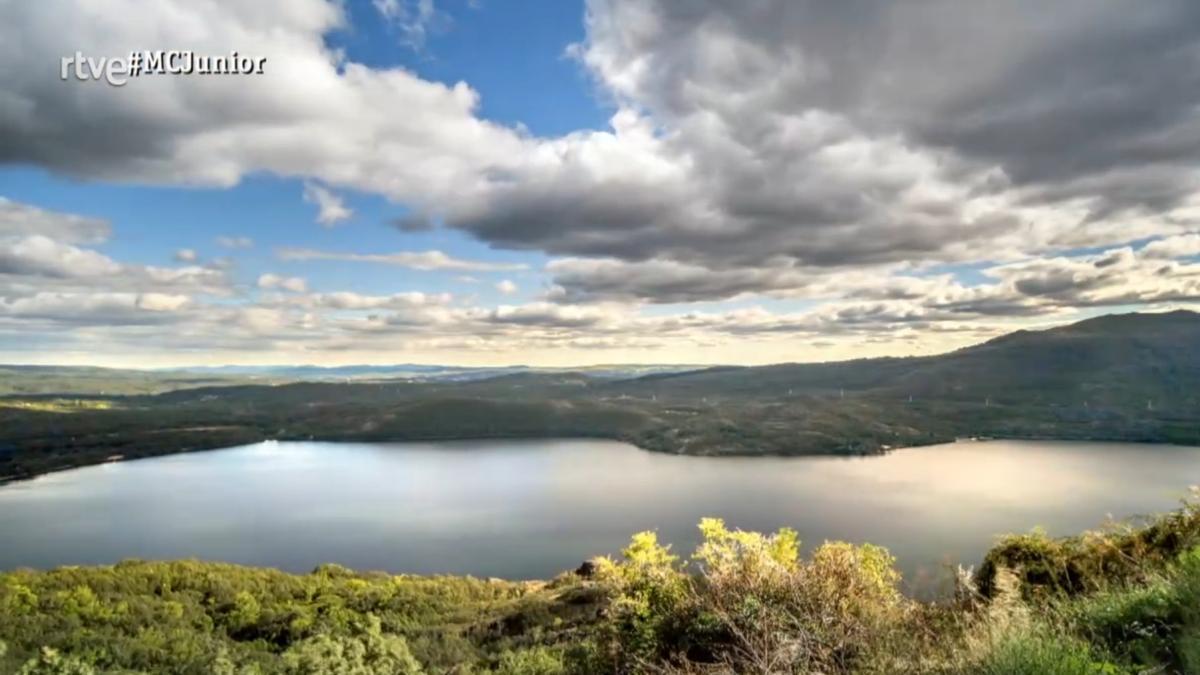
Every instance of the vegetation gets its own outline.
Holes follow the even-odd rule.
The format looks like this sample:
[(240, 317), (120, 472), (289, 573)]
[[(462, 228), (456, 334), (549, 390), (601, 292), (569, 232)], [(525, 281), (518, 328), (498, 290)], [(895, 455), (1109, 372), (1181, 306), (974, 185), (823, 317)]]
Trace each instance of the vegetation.
[(209, 386), (226, 386), (254, 381), (266, 383), (284, 381), (286, 378), (270, 377), (253, 378), (249, 376), (204, 372), (130, 370), (79, 366), (46, 366), (0, 365), (0, 396), (52, 396), (66, 393), (91, 397), (155, 394), (180, 389)]
[(564, 599), (570, 588), (551, 585), (441, 577), (426, 578), (355, 573), (331, 564), (304, 576), (217, 563), (128, 561), (112, 567), (64, 568), (48, 572), (18, 571), (0, 576), (0, 639), (8, 643), (7, 661), (0, 659), (0, 672), (61, 672), (45, 662), (66, 659), (88, 665), (84, 672), (211, 673), (389, 673), (448, 672), (470, 666), (501, 672), (524, 672), (559, 655), (537, 646), (562, 641), (584, 621), (594, 620), (593, 607)]
[(107, 410), (112, 408), (112, 402), (104, 399), (63, 399), (43, 398), (28, 400), (9, 398), (0, 400), (0, 408), (7, 408), (32, 411), (68, 413), (89, 410)]
[(216, 563), (128, 561), (114, 566), (0, 574), (0, 673), (105, 673), (333, 674), (500, 673), (507, 675), (566, 675), (572, 673), (934, 673), (1045, 674), (1200, 673), (1200, 505), (1191, 501), (1181, 510), (1142, 525), (1055, 541), (1037, 533), (1007, 538), (992, 551), (977, 574), (961, 573), (954, 597), (926, 604), (902, 596), (891, 556), (880, 547), (826, 541), (804, 557), (796, 532), (785, 529), (770, 535), (729, 529), (717, 518), (700, 522), (704, 542), (684, 561), (649, 532), (637, 534), (619, 559), (600, 558), (546, 583), (357, 573), (331, 564), (304, 576)]
[[(211, 386), (213, 374), (187, 380), (179, 374), (147, 373), (141, 385), (130, 371), (118, 371), (123, 391), (154, 391), (150, 394), (87, 396), (97, 380), (61, 378), (56, 394), (0, 397), (0, 482), (79, 465), (228, 446), (265, 440), (377, 441), (537, 437), (597, 437), (627, 441), (649, 450), (687, 454), (874, 454), (893, 448), (943, 442), (964, 436), (1200, 443), (1200, 315), (1186, 311), (1166, 314), (1109, 316), (1043, 332), (1021, 332), (941, 356), (658, 373), (632, 378), (565, 372), (521, 372), (470, 380), (371, 380), (304, 382)], [(46, 369), (0, 368), (0, 391), (48, 390)]]

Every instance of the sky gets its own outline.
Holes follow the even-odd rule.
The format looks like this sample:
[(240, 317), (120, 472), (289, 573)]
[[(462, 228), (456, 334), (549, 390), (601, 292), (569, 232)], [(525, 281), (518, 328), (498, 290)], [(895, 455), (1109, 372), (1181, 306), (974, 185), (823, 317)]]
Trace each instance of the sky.
[[(877, 2), (798, 0), (206, 0), (0, 0), (0, 362), (145, 367), (233, 364), (447, 364), (762, 363), (938, 353), (1016, 330), (1057, 325), (1104, 313), (1195, 308), (1200, 298), (1200, 5), (1192, 0), (1060, 0), (1051, 14), (1036, 0)], [(120, 86), (63, 75), (63, 57), (122, 58), (137, 50), (189, 50), (198, 55), (265, 58), (261, 74), (143, 74)]]

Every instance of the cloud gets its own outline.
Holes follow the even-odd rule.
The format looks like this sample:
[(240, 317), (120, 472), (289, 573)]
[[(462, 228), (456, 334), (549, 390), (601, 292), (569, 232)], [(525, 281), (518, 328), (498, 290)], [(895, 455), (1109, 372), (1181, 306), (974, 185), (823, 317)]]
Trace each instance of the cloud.
[[(326, 36), (347, 28), (343, 3), (326, 0), (264, 0), (250, 9), (230, 0), (208, 3), (165, 0), (113, 21), (117, 9), (69, 0), (53, 0), (43, 4), (9, 3), (0, 6), (0, 55), (11, 65), (0, 100), (0, 162), (35, 164), (75, 177), (159, 184), (229, 186), (256, 171), (313, 180), (328, 188), (354, 187), (417, 206), (442, 203), (481, 179), (481, 172), (503, 169), (532, 144), (519, 133), (477, 118), (478, 95), (467, 84), (426, 82), (403, 68), (374, 68), (347, 60), (342, 52), (327, 47)], [(252, 77), (141, 77), (120, 89), (44, 78), (45, 65), (84, 46), (95, 55), (117, 55), (159, 44), (183, 44), (198, 54), (225, 54), (233, 50), (266, 58), (265, 74)]]
[(987, 271), (988, 275), (998, 279), (1006, 286), (1037, 303), (1072, 308), (1191, 302), (1200, 302), (1200, 264), (1161, 260), (1155, 251), (1136, 251), (1130, 248), (1121, 248), (1094, 255), (1048, 258), (1000, 266)]
[(176, 251), (174, 255), (174, 261), (179, 262), (192, 263), (198, 261), (198, 255), (195, 250), (184, 248)]
[(325, 227), (331, 227), (352, 217), (354, 212), (349, 208), (345, 206), (341, 197), (326, 188), (311, 182), (306, 182), (304, 186), (304, 201), (317, 205), (318, 209), (317, 222)]
[(1200, 264), (1162, 259), (1153, 242), (1139, 250), (1123, 247), (1095, 253), (1029, 259), (985, 268), (979, 272), (990, 281), (968, 287), (949, 275), (922, 278), (888, 277), (861, 280), (856, 287), (841, 288), (849, 300), (894, 308), (904, 307), (930, 321), (975, 319), (992, 317), (1014, 318), (1072, 312), (1081, 309), (1135, 305), (1156, 306), (1200, 302)]
[[(981, 10), (948, 0), (903, 5), (770, 2), (733, 4), (710, 0), (681, 5), (664, 0), (606, 0), (590, 4), (588, 40), (576, 52), (615, 94), (648, 107), (663, 118), (690, 121), (701, 111), (714, 118), (710, 127), (761, 158), (770, 157), (769, 142), (815, 140), (810, 134), (788, 138), (785, 126), (813, 111), (838, 118), (869, 143), (896, 132), (915, 145), (952, 153), (947, 159), (1000, 170), (1006, 180), (1053, 200), (1079, 195), (1095, 201), (1094, 209), (1140, 207), (1161, 211), (1195, 190), (1187, 185), (1200, 139), (1198, 76), (1192, 66), (1200, 48), (1200, 8), (1185, 0), (1170, 0), (1149, 9), (1133, 1), (1066, 0), (1049, 17), (1035, 0), (1010, 1)], [(1101, 185), (1087, 180), (1107, 177), (1114, 186), (1141, 175), (1149, 180), (1115, 196), (1097, 191)], [(1164, 166), (1180, 169), (1173, 177), (1156, 171)]]
[[(1016, 2), (988, 10), (989, 20), (951, 1), (896, 7), (850, 5), (834, 9), (811, 3), (765, 2), (744, 6), (702, 1), (684, 8), (664, 0), (610, 0), (590, 3), (587, 40), (572, 50), (620, 106), (609, 131), (582, 132), (540, 141), (517, 162), (440, 211), (440, 221), (501, 246), (580, 258), (685, 266), (744, 281), (761, 269), (832, 268), (994, 260), (1083, 246), (1111, 245), (1175, 231), (1196, 219), (1198, 174), (1192, 149), (1200, 123), (1200, 88), (1178, 79), (1196, 77), (1180, 63), (1200, 49), (1193, 8), (1182, 2), (1166, 3), (1133, 25), (1125, 19), (1138, 8), (1119, 2), (1094, 13), (1087, 2), (1070, 2), (1044, 33), (1024, 29), (1042, 21), (1037, 3)], [(1139, 53), (1115, 67), (1116, 55), (1097, 59), (1112, 44)], [(1181, 50), (1172, 57), (1137, 48), (1162, 40)], [(714, 299), (738, 293), (736, 284), (715, 289)], [(768, 273), (760, 290), (769, 292), (778, 275)], [(1004, 152), (1013, 133), (1020, 152)], [(1097, 133), (1106, 134), (1100, 143), (1081, 142)], [(1060, 79), (1080, 88), (1056, 88)], [(944, 45), (931, 56), (926, 44)]]
[(139, 294), (131, 293), (61, 293), (41, 292), (29, 297), (12, 299), (0, 298), (0, 318), (14, 318), (41, 320), (57, 324), (111, 326), (158, 324), (180, 320), (176, 313), (188, 304), (189, 298), (185, 296), (154, 293)]
[(248, 249), (253, 247), (254, 243), (251, 238), (243, 236), (218, 236), (215, 240), (218, 245), (224, 248), (231, 249)]
[(1148, 257), (1169, 259), (1191, 257), (1200, 255), (1200, 232), (1168, 237), (1150, 242), (1141, 251), (1142, 255)]
[[(1200, 242), (1200, 6), (1188, 0), (1062, 0), (1051, 14), (1033, 0), (973, 5), (947, 0), (907, 3), (588, 0), (585, 39), (569, 51), (614, 109), (609, 127), (545, 137), (481, 118), (479, 94), (467, 83), (428, 82), (409, 70), (356, 63), (329, 44), (348, 27), (344, 3), (324, 0), (264, 0), (258, 3), (158, 1), (114, 22), (105, 3), (49, 0), (0, 4), (0, 53), (10, 72), (0, 93), (0, 160), (89, 180), (226, 187), (259, 173), (300, 180), (323, 225), (351, 216), (340, 195), (350, 190), (384, 197), (406, 215), (394, 224), (403, 231), (456, 228), (494, 247), (547, 253), (547, 291), (537, 303), (488, 307), (438, 294), (311, 293), (273, 274), (266, 286), (289, 293), (246, 293), (217, 262), (158, 268), (118, 261), (95, 247), (111, 236), (106, 221), (0, 200), (0, 329), (27, 334), (37, 325), (86, 316), (93, 340), (194, 348), (265, 350), (299, 345), (314, 352), (376, 348), (495, 350), (499, 348), (625, 349), (737, 347), (745, 339), (906, 344), (920, 337), (965, 339), (1090, 308), (1196, 302)], [(267, 60), (267, 73), (254, 79), (145, 77), (121, 89), (45, 78), (45, 67), (81, 46), (109, 55), (158, 44), (184, 44), (202, 54), (253, 49)], [(284, 248), (280, 259), (362, 262), (458, 272), (516, 272), (526, 265), (457, 258), (440, 251), (347, 252)], [(374, 6), (401, 39), (416, 47), (440, 21), (431, 1), (379, 0)], [(253, 247), (249, 237), (223, 236), (217, 244), (233, 250)], [(643, 306), (714, 302), (712, 311)], [(807, 301), (803, 310), (779, 310), (779, 299)]]
[(159, 349), (174, 354), (303, 354), (322, 359), (338, 354), (410, 354), (414, 350), (463, 354), (539, 354), (630, 353), (669, 349), (675, 354), (708, 350), (732, 358), (753, 343), (755, 359), (795, 360), (797, 345), (821, 343), (823, 355), (893, 354), (898, 349), (934, 351), (984, 339), (1006, 330), (1014, 321), (1061, 320), (1081, 308), (1140, 305), (1155, 306), (1200, 302), (1200, 263), (1163, 255), (1187, 253), (1190, 240), (1163, 238), (1138, 247), (1118, 247), (1094, 253), (1026, 259), (980, 268), (984, 282), (968, 286), (950, 273), (912, 275), (893, 268), (888, 275), (865, 270), (830, 276), (799, 269), (762, 270), (764, 277), (746, 280), (739, 270), (699, 293), (704, 296), (740, 287), (768, 285), (782, 293), (797, 291), (821, 303), (787, 312), (756, 306), (695, 311), (638, 312), (641, 294), (661, 298), (703, 281), (696, 270), (675, 263), (569, 260), (550, 265), (548, 271), (561, 281), (573, 275), (582, 280), (574, 292), (589, 294), (586, 304), (543, 301), (487, 307), (446, 293), (404, 292), (376, 296), (346, 291), (309, 293), (303, 279), (267, 273), (259, 276), (257, 287), (286, 293), (234, 294), (222, 270), (199, 266), (147, 267), (117, 263), (119, 269), (82, 276), (63, 276), (63, 270), (26, 267), (20, 273), (0, 274), (0, 335), (44, 335), (58, 346), (87, 344), (90, 352)]
[(502, 325), (535, 326), (546, 328), (564, 328), (579, 329), (595, 326), (605, 321), (608, 313), (602, 308), (577, 306), (568, 307), (547, 303), (531, 303), (523, 305), (503, 305), (485, 314), (483, 318), (485, 322)]
[(333, 260), (385, 264), (425, 271), (436, 270), (491, 271), (510, 271), (527, 269), (527, 264), (495, 263), (454, 258), (440, 251), (434, 250), (419, 252), (399, 252), (387, 254), (367, 254), (347, 253), (295, 248), (282, 248), (277, 251), (277, 256), (282, 260), (300, 261), (311, 260)]
[(307, 307), (343, 310), (411, 309), (412, 308), (441, 306), (450, 302), (453, 297), (449, 294), (429, 294), (421, 292), (409, 292), (386, 295), (366, 295), (352, 292), (343, 291), (329, 293), (313, 294), (299, 299), (300, 303)]
[(156, 311), (178, 307), (194, 294), (224, 296), (232, 294), (232, 285), (224, 269), (191, 264), (175, 267), (165, 267), (123, 263), (87, 246), (100, 243), (110, 234), (107, 222), (75, 215), (49, 211), (35, 206), (4, 200), (0, 205), (0, 274), (0, 302), (7, 307), (7, 315), (43, 320), (58, 307), (67, 312), (78, 309), (92, 321), (100, 321), (104, 308), (114, 308), (113, 321), (117, 323), (127, 322), (130, 310)]
[(307, 283), (305, 279), (298, 277), (285, 277), (270, 273), (265, 273), (260, 275), (257, 281), (258, 288), (272, 290), (276, 289), (289, 291), (296, 293), (303, 293), (307, 291)]
[(32, 235), (38, 235), (64, 243), (75, 244), (96, 244), (107, 240), (111, 233), (109, 223), (105, 220), (47, 210), (13, 201), (0, 195), (0, 237), (16, 237)]
[(617, 259), (562, 258), (551, 262), (546, 266), (556, 288), (552, 295), (559, 302), (582, 302), (607, 300), (642, 301), (665, 304), (729, 299), (748, 294), (770, 294), (795, 295), (811, 287), (820, 276), (819, 272), (806, 271), (786, 266), (711, 270), (705, 267), (666, 260), (627, 262)]
[(0, 239), (0, 274), (40, 276), (68, 278), (75, 277), (90, 277), (114, 274), (122, 269), (120, 265), (108, 257), (94, 251), (59, 242), (42, 235), (33, 235), (19, 238)]
[[(586, 39), (571, 51), (617, 108), (609, 128), (542, 138), (479, 118), (479, 95), (467, 85), (428, 82), (403, 69), (365, 66), (326, 46), (326, 35), (348, 28), (342, 4), (320, 0), (271, 0), (257, 8), (163, 0), (133, 19), (109, 25), (69, 0), (9, 4), (0, 9), (0, 25), (16, 33), (0, 43), (15, 75), (0, 99), (0, 160), (36, 164), (79, 177), (227, 186), (256, 171), (301, 178), (316, 190), (353, 189), (382, 195), (412, 210), (404, 225), (457, 227), (497, 246), (578, 258), (668, 262), (715, 271), (922, 264), (1007, 259), (1083, 246), (1100, 247), (1193, 230), (1200, 207), (1196, 153), (1200, 139), (1200, 90), (1193, 65), (1200, 45), (1196, 3), (1168, 0), (1149, 10), (1128, 0), (1066, 0), (1052, 18), (1033, 0), (1016, 0), (980, 11), (949, 0), (895, 6), (849, 3), (836, 6), (776, 0), (740, 4), (703, 0), (683, 5), (665, 0), (592, 0), (588, 5)], [(253, 44), (272, 65), (253, 85), (223, 79), (142, 78), (124, 89), (45, 81), (37, 67), (84, 43), (116, 54), (174, 36), (198, 50), (219, 53)], [(379, 1), (375, 7), (386, 19), (426, 26), (437, 11), (431, 2)], [(320, 208), (331, 222), (344, 212)]]
[(507, 295), (511, 295), (518, 292), (519, 288), (515, 283), (508, 279), (504, 279), (496, 283), (495, 286), (496, 290), (502, 294)]
[(434, 0), (372, 0), (372, 4), (383, 19), (391, 26), (399, 31), (401, 43), (419, 51), (424, 47), (429, 31), (443, 27), (450, 20), (436, 9)]

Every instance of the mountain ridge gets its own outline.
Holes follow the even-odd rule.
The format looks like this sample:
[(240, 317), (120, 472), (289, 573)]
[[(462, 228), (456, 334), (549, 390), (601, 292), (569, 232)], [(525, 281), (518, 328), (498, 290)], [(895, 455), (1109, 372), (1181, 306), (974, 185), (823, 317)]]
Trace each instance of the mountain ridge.
[(576, 370), (507, 373), (491, 378), (459, 380), (374, 379), (365, 381), (205, 382), (170, 391), (136, 391), (128, 395), (43, 394), (0, 397), (0, 480), (27, 477), (69, 466), (274, 440), (375, 441), (580, 437), (616, 439), (653, 451), (703, 455), (876, 454), (898, 448), (976, 437), (1154, 442), (1200, 445), (1200, 313), (1179, 312), (1102, 317), (1046, 330), (1014, 333), (941, 355), (745, 367), (720, 367), (619, 379)]

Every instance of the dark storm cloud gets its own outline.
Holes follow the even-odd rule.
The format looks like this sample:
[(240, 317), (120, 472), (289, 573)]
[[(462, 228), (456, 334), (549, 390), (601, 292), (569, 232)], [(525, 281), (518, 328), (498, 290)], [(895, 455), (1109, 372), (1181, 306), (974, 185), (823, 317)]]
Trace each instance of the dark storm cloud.
[(561, 302), (584, 302), (596, 300), (646, 300), (658, 303), (682, 303), (732, 298), (743, 294), (777, 291), (796, 291), (812, 283), (814, 276), (791, 268), (732, 269), (720, 271), (666, 261), (624, 262), (618, 260), (566, 259), (553, 262), (547, 267), (559, 291), (553, 298)]
[[(761, 148), (766, 119), (777, 113), (794, 115), (813, 109), (840, 113), (877, 129), (890, 129), (942, 144), (967, 157), (998, 162), (1019, 182), (1059, 179), (1127, 164), (1195, 159), (1199, 4), (1185, 0), (1154, 2), (1065, 0), (1048, 12), (1044, 3), (1027, 1), (968, 3), (946, 1), (915, 3), (843, 2), (595, 2), (590, 63), (606, 75), (617, 90), (665, 116), (681, 119), (701, 108), (731, 124), (742, 144)], [(759, 107), (761, 115), (748, 115), (747, 102)]]
[[(1183, 211), (1200, 195), (1200, 4), (1193, 0), (923, 0), (915, 3), (868, 0), (589, 0), (586, 41), (571, 50), (616, 110), (611, 129), (541, 138), (480, 119), (478, 95), (467, 86), (423, 81), (411, 72), (351, 64), (325, 46), (325, 35), (345, 25), (341, 4), (319, 0), (274, 1), (266, 6), (162, 0), (142, 15), (107, 26), (72, 0), (0, 4), (0, 55), (11, 65), (0, 93), (0, 161), (30, 163), (85, 177), (228, 185), (258, 170), (311, 180), (328, 187), (382, 194), (411, 210), (394, 224), (403, 232), (441, 226), (462, 229), (497, 247), (539, 251), (576, 259), (551, 271), (562, 300), (639, 300), (668, 303), (807, 291), (816, 276), (930, 264), (1015, 260), (1080, 247), (1102, 248), (1195, 231), (1195, 215)], [(180, 34), (177, 14), (204, 28), (195, 40), (208, 51), (225, 51), (230, 35), (245, 35), (287, 68), (246, 86), (181, 78), (139, 82), (123, 90), (60, 82), (45, 71), (76, 39), (117, 53)], [(1046, 298), (1071, 285), (1071, 279), (1029, 278), (1005, 292)], [(994, 301), (979, 313), (1019, 312), (1025, 305)]]
[[(646, 75), (622, 91), (668, 117), (683, 118), (703, 108), (725, 120), (742, 146), (770, 153), (770, 117), (820, 110), (843, 115), (872, 130), (892, 131), (948, 149), (960, 157), (1000, 166), (1016, 184), (1063, 183), (1125, 167), (1171, 165), (1196, 169), (1200, 146), (1200, 4), (1190, 0), (1061, 0), (1050, 6), (1036, 0), (987, 0), (969, 3), (947, 0), (908, 2), (786, 0), (733, 3), (719, 1), (615, 0), (593, 3), (602, 19), (654, 16), (655, 29), (613, 27), (626, 48), (597, 45), (612, 73), (629, 74), (634, 65)], [(1164, 208), (1168, 194), (1150, 195), (1149, 207)]]
[[(641, 173), (633, 160), (625, 173), (605, 173), (581, 162), (534, 182), (517, 178), (496, 187), (476, 208), (449, 209), (446, 222), (493, 243), (566, 255), (614, 258), (633, 262), (670, 261), (711, 271), (682, 278), (678, 268), (643, 266), (622, 277), (603, 267), (559, 276), (568, 297), (639, 297), (660, 303), (712, 299), (778, 288), (777, 275), (759, 273), (763, 267), (873, 265), (906, 261), (987, 260), (1000, 253), (1123, 243), (1120, 219), (1130, 214), (1165, 218), (1196, 191), (1200, 152), (1200, 4), (1185, 0), (1145, 3), (1122, 0), (1063, 0), (1052, 8), (1031, 0), (973, 3), (937, 0), (922, 3), (755, 1), (598, 0), (590, 4), (589, 39), (576, 53), (616, 99), (656, 130), (644, 151), (678, 169), (665, 177)], [(1052, 224), (1043, 210), (1079, 200), (1087, 205), (1079, 220), (1065, 212)], [(1021, 240), (1030, 226), (1045, 234), (1038, 243)]]
[[(1002, 74), (976, 88), (967, 88), (942, 102), (926, 122), (916, 127), (924, 136), (967, 155), (997, 162), (1020, 184), (1067, 181), (1131, 166), (1175, 165), (1195, 169), (1200, 148), (1200, 4), (1186, 0), (1167, 0), (1159, 2), (1057, 2), (1052, 13), (1041, 3), (1011, 3), (1030, 20), (1020, 34), (1014, 34), (1014, 52)], [(1168, 195), (1150, 195), (1148, 206), (1161, 209)], [(1120, 195), (1123, 200), (1134, 200), (1138, 195)], [(1033, 21), (1036, 11), (1043, 15), (1042, 21)]]

